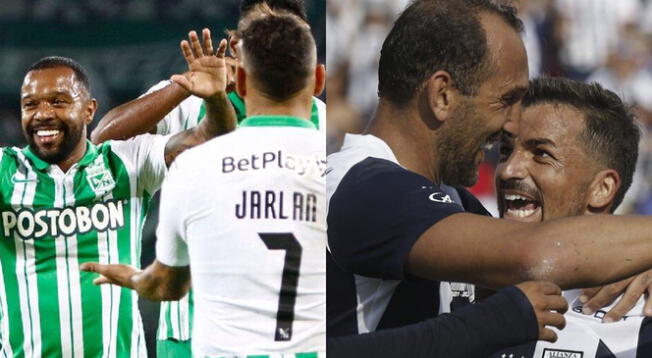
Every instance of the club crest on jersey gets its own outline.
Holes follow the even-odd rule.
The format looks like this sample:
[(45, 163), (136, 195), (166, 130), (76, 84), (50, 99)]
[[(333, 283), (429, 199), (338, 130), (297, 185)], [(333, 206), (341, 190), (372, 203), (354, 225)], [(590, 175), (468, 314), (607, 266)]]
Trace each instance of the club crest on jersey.
[(115, 182), (112, 174), (109, 169), (105, 166), (103, 157), (101, 155), (96, 158), (94, 162), (85, 169), (86, 174), (89, 185), (96, 195), (103, 195), (113, 190), (115, 186)]
[(583, 358), (583, 352), (579, 351), (562, 350), (545, 348), (543, 352), (543, 354), (542, 358)]

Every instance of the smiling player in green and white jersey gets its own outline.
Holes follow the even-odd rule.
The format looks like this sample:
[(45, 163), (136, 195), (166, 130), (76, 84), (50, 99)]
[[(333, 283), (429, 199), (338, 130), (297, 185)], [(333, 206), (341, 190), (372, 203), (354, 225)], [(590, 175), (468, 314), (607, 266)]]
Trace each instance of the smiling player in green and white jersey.
[[(124, 139), (141, 133), (174, 134), (197, 125), (205, 117), (205, 108), (200, 97), (192, 95), (181, 86), (171, 81), (161, 81), (139, 98), (112, 109), (102, 119), (91, 135), (91, 140), (96, 143), (111, 139)], [(177, 358), (181, 355), (190, 358), (190, 342), (192, 329), (193, 295), (191, 290), (187, 296), (178, 301), (162, 302), (157, 337), (157, 354), (159, 358), (172, 357)], [(287, 11), (307, 22), (306, 10), (303, 0), (243, 0), (241, 4), (241, 21), (245, 20), (257, 4), (266, 3), (271, 9)], [(326, 106), (320, 99), (312, 97), (310, 121), (318, 128), (324, 139), (322, 141), (325, 146), (326, 126)], [(247, 116), (244, 102), (236, 91), (230, 91), (227, 96), (234, 107), (239, 124)], [(231, 34), (231, 51), (238, 57), (237, 49), (238, 37)], [(204, 39), (210, 39), (211, 35), (206, 28), (202, 35)]]
[[(170, 137), (145, 135), (126, 141), (112, 141), (96, 146), (86, 140), (86, 129), (97, 109), (97, 102), (92, 98), (88, 79), (82, 67), (70, 58), (44, 57), (29, 68), (21, 88), (21, 105), (22, 129), (28, 144), (25, 148), (3, 148), (0, 152), (0, 329), (1, 357), (147, 357), (136, 294), (124, 289), (92, 286), (92, 275), (79, 271), (80, 264), (87, 261), (139, 265), (141, 230), (151, 197), (162, 183), (167, 167), (181, 151), (235, 128), (235, 115), (226, 98), (226, 67), (224, 59), (227, 41), (223, 39), (215, 56), (211, 44), (205, 44), (207, 53), (188, 61), (190, 80), (176, 75), (180, 82), (206, 100), (209, 119), (192, 129)], [(184, 52), (191, 51), (186, 42)], [(202, 47), (195, 40), (194, 47)]]
[[(238, 67), (236, 79), (237, 91), (244, 99), (249, 115), (235, 131), (186, 152), (174, 162), (162, 191), (156, 261), (143, 271), (124, 265), (85, 264), (82, 269), (101, 273), (96, 284), (112, 283), (135, 289), (142, 296), (153, 300), (173, 296), (181, 297), (190, 284), (187, 272), (191, 272), (195, 304), (192, 349), (194, 357), (323, 357), (325, 349), (325, 196), (323, 139), (309, 119), (312, 95), (322, 91), (325, 76), (323, 66), (316, 64), (316, 48), (308, 26), (296, 16), (280, 11), (274, 12), (263, 6), (252, 20), (238, 29), (242, 61)], [(176, 267), (178, 272), (169, 272), (169, 267)]]

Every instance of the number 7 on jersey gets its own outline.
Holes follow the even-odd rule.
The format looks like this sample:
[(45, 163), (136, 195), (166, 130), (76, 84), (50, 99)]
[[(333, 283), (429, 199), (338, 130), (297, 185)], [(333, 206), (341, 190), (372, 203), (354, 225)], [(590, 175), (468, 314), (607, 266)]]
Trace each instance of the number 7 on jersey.
[(301, 261), (302, 249), (301, 245), (292, 233), (260, 233), (258, 234), (269, 250), (286, 250), (280, 291), (276, 322), (275, 337), (275, 341), (290, 341), (292, 336), (292, 323), (294, 319), (294, 308), (296, 300), (299, 271)]

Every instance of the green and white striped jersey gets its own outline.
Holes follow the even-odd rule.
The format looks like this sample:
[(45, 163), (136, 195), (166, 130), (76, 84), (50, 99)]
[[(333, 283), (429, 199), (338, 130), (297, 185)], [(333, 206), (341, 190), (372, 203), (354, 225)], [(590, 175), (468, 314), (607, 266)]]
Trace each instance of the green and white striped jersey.
[[(164, 340), (171, 338), (178, 340), (190, 340), (192, 330), (192, 314), (193, 310), (192, 291), (189, 295), (178, 301), (162, 302), (161, 306), (157, 339)], [(205, 105), (201, 98), (191, 95), (171, 111), (157, 124), (157, 134), (175, 134), (179, 132), (196, 126), (205, 116)], [(326, 104), (317, 98), (313, 98), (311, 121), (323, 136), (322, 144), (325, 148), (326, 124)], [(238, 125), (242, 122), (246, 116), (245, 102), (234, 92), (230, 92), (228, 97), (235, 109)], [(147, 94), (161, 89), (168, 85), (171, 81), (161, 81), (147, 91)]]
[(164, 153), (167, 137), (145, 135), (126, 141), (111, 141), (96, 147), (89, 142), (85, 156), (65, 173), (57, 166), (42, 161), (28, 148), (4, 148), (0, 153), (0, 293), (0, 342), (2, 346), (0, 357), (147, 357), (136, 292), (111, 285), (95, 286), (91, 282), (98, 275), (79, 271), (80, 263), (91, 261), (104, 264), (119, 263), (140, 267), (141, 231), (152, 194), (160, 187), (166, 172)]

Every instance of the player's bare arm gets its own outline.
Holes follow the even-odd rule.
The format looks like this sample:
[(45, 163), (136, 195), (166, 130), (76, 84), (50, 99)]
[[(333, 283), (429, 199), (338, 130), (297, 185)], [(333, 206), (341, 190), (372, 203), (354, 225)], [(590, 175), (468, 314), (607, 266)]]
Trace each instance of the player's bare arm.
[(197, 126), (175, 135), (168, 141), (165, 151), (165, 158), (168, 165), (173, 161), (175, 157), (186, 149), (200, 144), (218, 135), (233, 131), (236, 126), (236, 114), (227, 97), (226, 89), (227, 81), (227, 65), (225, 59), (227, 43), (226, 39), (221, 40), (216, 51), (214, 51), (209, 31), (205, 28), (203, 47), (200, 42), (197, 34), (194, 30), (189, 33), (189, 42), (184, 39), (181, 43), (181, 49), (184, 57), (188, 63), (189, 71), (182, 75), (175, 75), (170, 79), (192, 94), (204, 99), (207, 112), (206, 118)]
[(80, 268), (83, 271), (99, 273), (101, 275), (92, 282), (96, 285), (112, 284), (135, 290), (139, 296), (155, 301), (168, 301), (181, 299), (188, 291), (190, 287), (190, 270), (189, 266), (174, 267), (166, 265), (156, 260), (142, 271), (128, 265), (116, 264), (104, 265), (97, 263), (83, 263)]
[[(112, 139), (121, 140), (145, 133), (156, 133), (156, 125), (171, 111), (183, 101), (192, 93), (172, 80), (168, 85), (158, 90), (111, 109), (100, 121), (91, 134), (91, 141), (96, 144)], [(225, 57), (227, 68), (227, 92), (233, 89), (233, 73), (236, 62), (233, 58)], [(203, 29), (202, 34), (204, 44), (211, 39), (210, 29)]]
[(90, 136), (91, 140), (94, 144), (98, 144), (110, 139), (121, 140), (133, 137), (140, 134), (156, 132), (156, 125), (168, 113), (191, 94), (182, 87), (174, 82), (159, 90), (151, 93), (123, 104), (110, 110), (99, 122), (97, 126), (92, 132)]
[(643, 217), (588, 216), (556, 219), (538, 224), (530, 224), (514, 222), (465, 213), (459, 213), (446, 218), (431, 227), (421, 235), (410, 251), (406, 267), (407, 271), (418, 276), (435, 279), (448, 279), (479, 284), (488, 287), (495, 288), (530, 280), (547, 280), (552, 281), (564, 288), (590, 287), (610, 283), (649, 269), (652, 265), (652, 243), (649, 238), (650, 220)]

